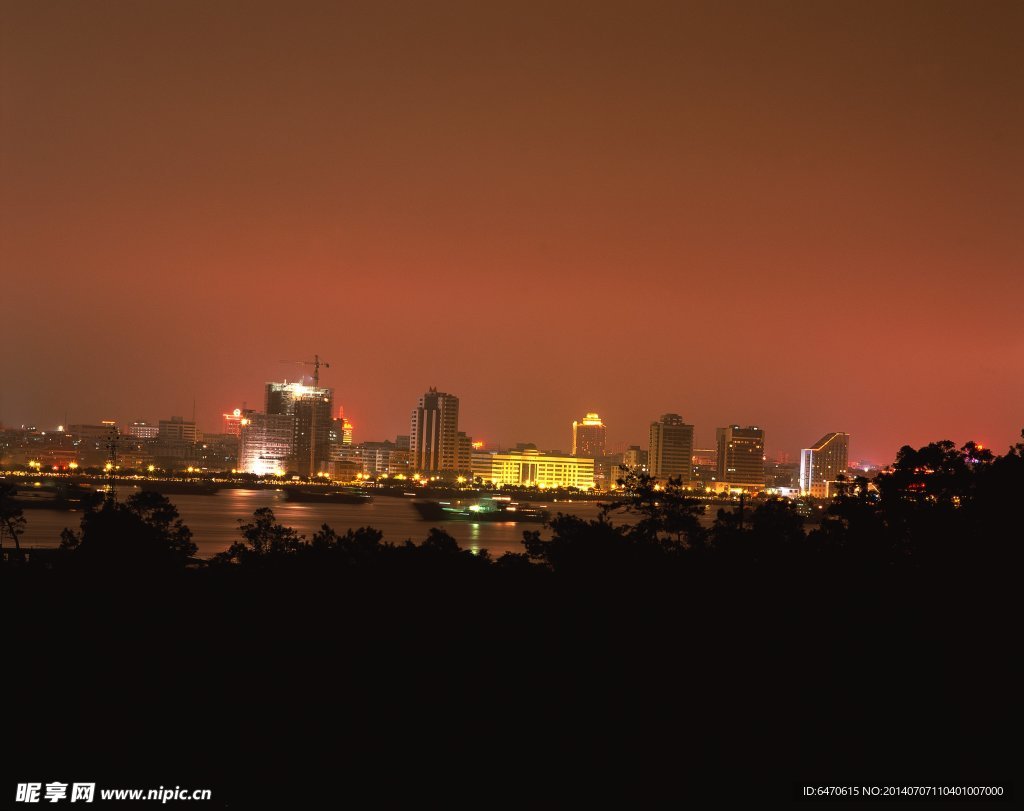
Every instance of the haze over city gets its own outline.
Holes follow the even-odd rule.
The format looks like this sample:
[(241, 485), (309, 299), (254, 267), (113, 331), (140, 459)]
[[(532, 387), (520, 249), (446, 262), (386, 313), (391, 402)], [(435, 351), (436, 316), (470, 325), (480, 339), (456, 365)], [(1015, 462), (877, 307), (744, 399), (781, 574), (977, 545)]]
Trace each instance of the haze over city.
[(0, 415), (2, 424), (151, 420), (197, 411), (199, 426), (216, 431), (223, 412), (243, 403), (259, 408), (265, 381), (298, 378), (301, 368), (279, 363), (320, 354), (332, 364), (323, 377), (364, 440), (404, 433), (417, 396), (432, 385), (461, 397), (460, 428), (493, 445), (526, 441), (565, 449), (572, 418), (600, 411), (613, 447), (644, 443), (649, 423), (668, 411), (695, 425), (697, 445), (711, 445), (715, 427), (735, 423), (765, 426), (768, 454), (794, 453), (829, 430), (851, 433), (851, 458), (888, 462), (901, 444), (974, 439), (1001, 450), (1020, 436), (1024, 380), (1024, 338), (1021, 323), (1024, 204), (1024, 72), (1019, 55), (1024, 11), (1019, 3), (765, 3), (736, 7), (682, 4), (421, 4), (247, 3), (244, 8), (184, 2), (164, 5), (4, 3), (0, 8), (0, 253), (6, 301)]
[(16, 804), (172, 802), (210, 809), (452, 806), (761, 808), (800, 803), (912, 802), (916, 807), (1013, 802), (1021, 670), (1016, 651), (1024, 512), (1024, 1), (984, 0), (0, 0), (0, 566), (6, 683), (0, 794)]

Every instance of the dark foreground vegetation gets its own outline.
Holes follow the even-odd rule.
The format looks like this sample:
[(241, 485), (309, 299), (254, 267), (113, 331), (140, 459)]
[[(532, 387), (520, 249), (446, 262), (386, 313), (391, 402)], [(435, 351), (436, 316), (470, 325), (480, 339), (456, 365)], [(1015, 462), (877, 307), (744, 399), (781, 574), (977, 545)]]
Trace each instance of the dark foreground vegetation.
[(263, 509), (241, 528), (239, 543), (207, 564), (196, 563), (190, 534), (167, 499), (151, 493), (92, 506), (55, 555), (28, 561), (11, 551), (19, 529), (17, 510), (3, 509), (6, 772), (20, 780), (102, 779), (113, 785), (212, 786), (237, 807), (313, 807), (312, 801), (387, 807), (399, 800), (492, 807), (509, 801), (567, 805), (600, 800), (636, 807), (685, 799), (789, 800), (796, 785), (1006, 783), (1016, 751), (1019, 551), (1023, 539), (1024, 444), (998, 457), (971, 444), (902, 449), (891, 472), (874, 481), (850, 481), (813, 532), (784, 500), (720, 514), (710, 530), (696, 520), (701, 507), (676, 486), (656, 491), (651, 480), (630, 476), (625, 497), (594, 522), (561, 515), (542, 531), (524, 532), (524, 552), (495, 560), (465, 551), (440, 529), (420, 543), (389, 543), (370, 527), (301, 538)]

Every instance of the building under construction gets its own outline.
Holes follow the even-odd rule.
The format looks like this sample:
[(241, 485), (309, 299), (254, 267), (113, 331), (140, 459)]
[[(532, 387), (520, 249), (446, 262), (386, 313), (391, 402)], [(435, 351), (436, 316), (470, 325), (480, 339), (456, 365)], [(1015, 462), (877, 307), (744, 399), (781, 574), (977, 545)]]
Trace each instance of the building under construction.
[(330, 445), (333, 409), (333, 389), (284, 381), (267, 383), (265, 393), (265, 412), (267, 416), (283, 415), (293, 417), (293, 437), (289, 469), (294, 470), (300, 475), (309, 476), (325, 470), (330, 457)]

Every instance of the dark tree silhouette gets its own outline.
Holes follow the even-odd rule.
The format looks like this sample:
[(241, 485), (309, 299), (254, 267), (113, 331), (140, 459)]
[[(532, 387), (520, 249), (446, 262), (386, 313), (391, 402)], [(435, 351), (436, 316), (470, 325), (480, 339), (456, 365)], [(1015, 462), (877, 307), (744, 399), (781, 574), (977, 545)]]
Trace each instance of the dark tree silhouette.
[[(5, 726), (20, 743), (13, 753), (52, 751), (53, 720), (79, 716), (86, 696), (104, 722), (128, 730), (146, 707), (145, 725), (126, 741), (142, 763), (178, 763), (184, 750), (230, 775), (234, 754), (252, 794), (233, 805), (265, 805), (277, 775), (281, 805), (294, 805), (299, 780), (282, 780), (290, 756), (305, 778), (331, 763), (347, 763), (346, 780), (356, 781), (402, 738), (414, 756), (387, 760), (387, 769), (417, 787), (416, 766), (431, 780), (458, 762), (487, 775), (499, 755), (513, 763), (528, 736), (530, 762), (545, 766), (516, 773), (530, 802), (559, 774), (575, 798), (587, 784), (606, 796), (609, 781), (621, 775), (623, 797), (665, 789), (676, 800), (683, 784), (709, 783), (712, 802), (721, 800), (721, 786), (756, 785), (749, 805), (790, 798), (792, 789), (841, 765), (872, 775), (896, 763), (909, 772), (957, 779), (973, 766), (999, 780), (1016, 765), (1004, 741), (1019, 677), (1014, 648), (1024, 444), (999, 457), (973, 444), (904, 448), (890, 472), (842, 483), (817, 527), (805, 534), (800, 514), (787, 502), (753, 498), (741, 523), (735, 511), (723, 510), (710, 531), (693, 528), (699, 514), (677, 482), (657, 490), (649, 478), (633, 477), (617, 507), (593, 520), (560, 515), (540, 531), (524, 533), (523, 552), (491, 560), (462, 549), (446, 532), (433, 530), (423, 543), (387, 543), (378, 530), (320, 528), (308, 542), (264, 509), (241, 523), (242, 539), (218, 560), (242, 565), (189, 568), (176, 577), (118, 576), (97, 587), (94, 572), (51, 571), (43, 559), (7, 569), (1, 594), (20, 618), (4, 627), (20, 668), (17, 700), (5, 704)], [(173, 540), (178, 519), (162, 501), (144, 500), (89, 510), (68, 561), (112, 536), (125, 542), (113, 550), (132, 562), (148, 531)], [(90, 754), (94, 726), (67, 724), (75, 763)], [(222, 690), (209, 701), (182, 687), (199, 679)], [(581, 771), (572, 774), (566, 752), (581, 755)], [(75, 690), (68, 690), (69, 662), (88, 661), (74, 670)], [(331, 748), (323, 751), (323, 729), (331, 731)]]
[(719, 509), (711, 533), (711, 546), (718, 559), (736, 563), (778, 565), (784, 563), (801, 554), (806, 538), (803, 526), (805, 520), (797, 511), (793, 502), (785, 499), (769, 499), (757, 505), (745, 521), (741, 521), (738, 511)]
[(234, 563), (244, 563), (260, 559), (279, 558), (294, 555), (301, 551), (305, 544), (305, 539), (292, 528), (279, 524), (271, 508), (265, 507), (254, 510), (253, 519), (250, 523), (244, 523), (239, 519), (241, 533), (245, 541), (235, 543), (227, 550), (214, 556), (210, 561), (215, 564)]
[(705, 504), (684, 488), (680, 478), (670, 478), (664, 486), (660, 485), (655, 478), (636, 469), (622, 466), (623, 477), (616, 481), (623, 486), (622, 498), (602, 508), (606, 515), (627, 514), (638, 518), (632, 533), (654, 540), (668, 541), (688, 547), (703, 547), (707, 534), (697, 518), (705, 512)]
[(17, 487), (7, 483), (0, 483), (0, 548), (2, 548), (2, 540), (5, 535), (13, 540), (17, 554), (21, 555), (20, 537), (23, 533), (26, 522), (21, 509), (14, 504), (13, 499)]
[(61, 549), (72, 554), (76, 562), (101, 565), (112, 568), (143, 567), (182, 568), (195, 554), (198, 548), (192, 541), (192, 533), (180, 519), (177, 509), (165, 496), (150, 491), (131, 495), (124, 503), (106, 499), (100, 505), (93, 499), (87, 504), (78, 532), (66, 529), (62, 532)]
[(428, 536), (419, 547), (427, 552), (439, 555), (455, 555), (459, 554), (463, 551), (459, 546), (455, 538), (443, 529), (434, 527), (429, 530)]
[(383, 533), (370, 527), (363, 527), (347, 530), (343, 535), (339, 535), (326, 523), (313, 536), (310, 543), (312, 551), (324, 554), (339, 555), (345, 557), (352, 563), (367, 562), (381, 554), (390, 544), (383, 544)]
[(625, 525), (614, 526), (603, 513), (597, 520), (588, 521), (576, 516), (560, 514), (549, 522), (552, 537), (547, 540), (541, 539), (539, 530), (524, 532), (524, 547), (530, 560), (545, 565), (557, 573), (579, 576), (591, 576), (603, 579), (621, 573), (623, 567), (635, 564), (637, 560), (664, 556), (664, 549), (658, 541), (647, 536), (639, 538)]

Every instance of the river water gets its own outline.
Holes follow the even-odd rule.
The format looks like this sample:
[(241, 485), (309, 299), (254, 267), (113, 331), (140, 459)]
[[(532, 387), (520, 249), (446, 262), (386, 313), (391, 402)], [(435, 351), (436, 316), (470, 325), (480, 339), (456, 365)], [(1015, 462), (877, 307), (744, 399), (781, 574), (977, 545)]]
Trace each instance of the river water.
[[(250, 520), (255, 509), (269, 506), (280, 523), (291, 527), (308, 538), (325, 522), (340, 533), (350, 528), (370, 526), (383, 532), (385, 541), (399, 544), (408, 539), (418, 543), (426, 538), (432, 524), (419, 518), (408, 498), (384, 496), (362, 505), (334, 504), (315, 504), (288, 502), (281, 491), (226, 488), (213, 495), (173, 495), (169, 497), (178, 509), (184, 523), (192, 530), (199, 557), (207, 558), (228, 548), (234, 541), (241, 540), (238, 519)], [(466, 521), (448, 521), (441, 525), (465, 549), (487, 549), (495, 558), (507, 552), (522, 552), (523, 530), (542, 529), (539, 523), (473, 523)], [(33, 508), (24, 512), (27, 523), (21, 542), (25, 547), (58, 547), (60, 531), (66, 527), (78, 529), (81, 513)], [(599, 505), (593, 502), (552, 502), (543, 505), (554, 515), (560, 512), (588, 519), (597, 517)], [(130, 494), (119, 486), (119, 496), (123, 498)]]

